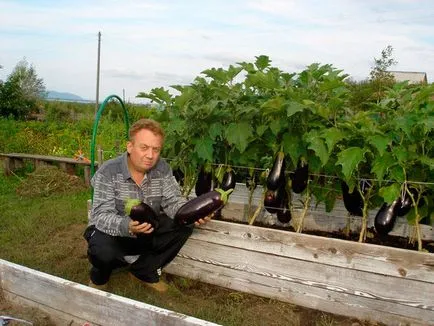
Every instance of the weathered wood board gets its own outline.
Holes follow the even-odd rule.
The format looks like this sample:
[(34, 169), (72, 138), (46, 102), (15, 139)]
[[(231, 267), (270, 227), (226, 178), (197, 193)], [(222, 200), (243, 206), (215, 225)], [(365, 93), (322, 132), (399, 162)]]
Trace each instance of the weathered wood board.
[(182, 326), (193, 325), (211, 326), (216, 324), (147, 304), (95, 289), (19, 265), (0, 259), (0, 288), (6, 300), (16, 303), (40, 309), (53, 317), (57, 325), (83, 325), (87, 322), (91, 325), (115, 326), (122, 325), (158, 325), (165, 326), (178, 325)]
[(165, 268), (166, 272), (241, 291), (272, 298), (323, 311), (364, 319), (370, 319), (392, 325), (408, 324), (417, 325), (434, 325), (434, 258), (432, 254), (316, 236), (220, 221), (212, 221), (204, 226), (196, 229), (175, 260)]

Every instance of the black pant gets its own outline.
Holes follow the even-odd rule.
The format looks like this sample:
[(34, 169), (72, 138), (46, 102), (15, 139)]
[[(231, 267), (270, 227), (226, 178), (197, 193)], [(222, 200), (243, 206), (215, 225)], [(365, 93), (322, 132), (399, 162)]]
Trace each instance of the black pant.
[(160, 223), (158, 228), (148, 235), (140, 235), (135, 238), (111, 236), (96, 229), (93, 225), (89, 226), (84, 233), (84, 237), (88, 243), (88, 257), (92, 267), (90, 273), (90, 278), (93, 283), (99, 285), (107, 283), (113, 270), (120, 267), (126, 266), (129, 264), (124, 260), (124, 256), (135, 255), (141, 256), (133, 263), (129, 267), (131, 273), (138, 278), (147, 282), (158, 282), (159, 278), (157, 270), (163, 267), (173, 260), (192, 232), (192, 226), (178, 226), (174, 224), (173, 220), (163, 214), (160, 218)]

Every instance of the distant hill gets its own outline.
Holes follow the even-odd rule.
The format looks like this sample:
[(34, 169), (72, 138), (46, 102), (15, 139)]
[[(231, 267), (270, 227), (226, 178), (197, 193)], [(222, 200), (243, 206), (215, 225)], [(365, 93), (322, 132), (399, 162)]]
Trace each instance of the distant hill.
[(46, 98), (50, 100), (54, 100), (73, 101), (85, 101), (83, 98), (75, 94), (70, 93), (66, 92), (59, 92), (50, 90), (48, 91), (47, 92), (47, 96)]

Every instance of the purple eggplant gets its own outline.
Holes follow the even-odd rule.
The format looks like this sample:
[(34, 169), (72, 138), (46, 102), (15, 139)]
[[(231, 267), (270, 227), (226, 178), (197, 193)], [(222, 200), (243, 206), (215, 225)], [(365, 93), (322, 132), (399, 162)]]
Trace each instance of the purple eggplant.
[(229, 169), (224, 173), (222, 183), (220, 184), (220, 188), (225, 191), (229, 190), (230, 189), (234, 189), (236, 184), (235, 174), (233, 170), (231, 169)]
[(305, 161), (300, 159), (297, 164), (297, 166), (294, 172), (290, 175), (291, 181), (292, 179), (291, 185), (292, 191), (297, 194), (301, 193), (306, 189), (309, 175), (308, 174), (309, 170), (308, 169), (308, 165)]
[(290, 222), (292, 217), (289, 202), (288, 194), (285, 188), (282, 189), (283, 194), (282, 195), (283, 197), (281, 205), (277, 211), (276, 213), (277, 217), (278, 220), (282, 223), (288, 223)]
[(206, 217), (222, 208), (228, 201), (228, 196), (232, 193), (233, 189), (230, 189), (226, 191), (216, 188), (215, 190), (208, 192), (190, 200), (180, 207), (174, 217), (175, 222), (180, 225), (186, 225), (191, 224), (197, 221)]
[(212, 181), (213, 177), (212, 176), (212, 172), (206, 170), (204, 166), (202, 166), (199, 173), (198, 178), (195, 185), (195, 190), (196, 196), (200, 196), (201, 195), (209, 192), (212, 191)]
[(178, 183), (182, 188), (184, 181), (185, 174), (184, 176), (184, 174), (180, 168), (176, 168), (178, 169), (173, 170), (173, 175)]
[(138, 199), (130, 199), (126, 201), (125, 208), (125, 214), (129, 216), (132, 220), (137, 221), (141, 223), (148, 223), (152, 225), (154, 229), (157, 229), (159, 225), (159, 220), (158, 216), (154, 210), (150, 206), (143, 202)]
[(282, 205), (283, 195), (282, 187), (281, 187), (276, 190), (267, 190), (265, 194), (264, 201), (264, 207), (268, 212), (272, 214), (277, 213), (277, 210), (278, 212), (280, 206)]
[(342, 190), (344, 206), (351, 215), (359, 216), (363, 216), (363, 206), (364, 204), (363, 199), (356, 187), (354, 188), (352, 193), (349, 193), (349, 189), (348, 185), (344, 182), (342, 180), (341, 185), (341, 190)]
[(374, 224), (376, 232), (380, 235), (384, 236), (388, 234), (393, 228), (396, 220), (397, 215), (396, 213), (397, 209), (401, 204), (401, 200), (397, 199), (390, 204), (384, 203), (380, 209), (376, 214)]
[[(397, 216), (403, 216), (407, 214), (413, 206), (413, 204), (412, 200), (410, 196), (406, 191), (401, 201), (399, 206), (397, 208), (397, 213), (396, 211)], [(412, 188), (409, 189), (409, 190), (414, 198), (416, 201), (417, 199), (418, 193), (416, 189)]]
[(279, 152), (278, 152), (275, 158), (272, 168), (267, 177), (267, 189), (272, 191), (276, 190), (280, 187), (285, 183), (285, 154), (281, 151)]

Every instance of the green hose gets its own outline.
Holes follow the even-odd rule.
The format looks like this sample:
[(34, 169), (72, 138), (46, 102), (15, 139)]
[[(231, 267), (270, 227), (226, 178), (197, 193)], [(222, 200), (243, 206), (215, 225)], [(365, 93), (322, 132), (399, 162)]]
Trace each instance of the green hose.
[[(95, 146), (97, 131), (98, 124), (105, 107), (109, 101), (113, 98), (117, 99), (121, 105), (123, 109), (124, 115), (124, 119), (126, 130), (125, 135), (128, 140), (129, 126), (129, 118), (128, 113), (123, 102), (119, 96), (115, 95), (109, 95), (103, 102), (100, 106), (96, 115), (95, 120), (93, 125), (93, 129), (91, 143), (91, 154), (90, 161), (91, 159), (90, 173), (92, 178), (95, 172)], [(93, 196), (93, 188), (92, 190), (92, 198)], [(102, 162), (97, 162), (100, 164)]]

